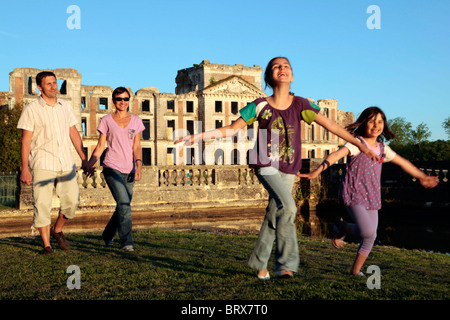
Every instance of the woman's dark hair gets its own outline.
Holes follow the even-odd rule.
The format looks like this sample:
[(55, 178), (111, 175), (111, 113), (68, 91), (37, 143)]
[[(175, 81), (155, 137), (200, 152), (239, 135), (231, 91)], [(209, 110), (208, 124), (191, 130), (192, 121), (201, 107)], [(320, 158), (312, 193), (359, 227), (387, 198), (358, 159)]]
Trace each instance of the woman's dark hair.
[[(288, 61), (289, 65), (291, 65), (290, 62), (288, 58), (279, 56), (280, 57), (275, 57), (270, 60), (265, 70), (264, 75), (264, 80), (266, 84), (266, 89), (268, 85), (270, 87), (273, 89), (274, 85), (272, 75), (272, 65), (275, 59), (284, 59)], [(292, 66), (291, 66), (291, 70), (292, 70)]]
[(115, 96), (121, 94), (125, 92), (127, 92), (129, 97), (131, 97), (130, 93), (127, 88), (123, 87), (118, 87), (113, 91), (112, 96), (113, 101), (115, 100)]
[(53, 76), (56, 80), (56, 76), (53, 72), (49, 71), (42, 71), (36, 75), (36, 84), (39, 86), (41, 86), (42, 81), (45, 77), (49, 76)]
[(384, 122), (384, 128), (382, 133), (378, 138), (380, 141), (393, 139), (395, 136), (393, 132), (389, 129), (386, 117), (383, 111), (379, 108), (375, 106), (367, 108), (363, 111), (355, 122), (345, 127), (351, 133), (356, 136), (363, 136), (366, 128), (367, 122), (378, 114), (380, 114)]

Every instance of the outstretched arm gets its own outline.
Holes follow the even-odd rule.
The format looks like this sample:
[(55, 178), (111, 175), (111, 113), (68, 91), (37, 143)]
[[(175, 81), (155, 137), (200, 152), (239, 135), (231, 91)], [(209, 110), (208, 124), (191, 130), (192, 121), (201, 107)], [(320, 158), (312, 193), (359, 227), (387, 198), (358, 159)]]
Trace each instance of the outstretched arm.
[(175, 142), (175, 144), (179, 143), (183, 141), (186, 146), (191, 145), (200, 140), (206, 140), (213, 139), (222, 138), (236, 134), (240, 130), (244, 128), (247, 124), (244, 119), (240, 116), (235, 122), (230, 125), (216, 129), (191, 135), (186, 136), (179, 139)]
[(362, 152), (369, 156), (374, 162), (379, 160), (378, 156), (362, 144), (360, 140), (355, 137), (341, 126), (335, 122), (318, 113), (314, 121), (325, 128), (327, 130), (335, 134), (345, 140), (351, 143), (359, 148), (361, 152)]
[(404, 158), (397, 154), (393, 159), (391, 162), (399, 166), (407, 173), (415, 178), (419, 179), (420, 182), (423, 187), (428, 188), (434, 188), (438, 183), (437, 177), (433, 176), (429, 176), (420, 170), (416, 167), (408, 160)]
[(296, 175), (302, 178), (306, 178), (309, 180), (316, 178), (319, 174), (327, 169), (336, 162), (349, 154), (349, 150), (347, 147), (343, 147), (338, 150), (328, 155), (321, 165), (318, 167), (313, 171), (305, 174), (299, 173)]

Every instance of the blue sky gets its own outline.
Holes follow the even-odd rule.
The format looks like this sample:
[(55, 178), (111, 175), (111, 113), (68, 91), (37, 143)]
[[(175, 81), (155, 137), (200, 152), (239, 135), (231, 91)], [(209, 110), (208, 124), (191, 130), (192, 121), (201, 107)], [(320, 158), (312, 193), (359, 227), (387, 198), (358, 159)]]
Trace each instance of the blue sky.
[[(9, 91), (9, 73), (16, 67), (47, 68), (75, 68), (82, 74), (82, 85), (128, 86), (135, 92), (141, 88), (151, 86), (158, 88), (160, 92), (174, 93), (176, 72), (208, 59), (211, 63), (228, 64), (260, 65), (263, 69), (272, 57), (281, 55), (290, 58), (294, 73), (293, 93), (316, 100), (330, 98), (338, 100), (340, 109), (353, 112), (357, 116), (366, 107), (377, 105), (384, 110), (388, 118), (403, 117), (415, 127), (424, 121), (432, 133), (432, 140), (448, 138), (441, 124), (450, 114), (450, 25), (448, 21), (450, 1), (446, 0), (369, 0), (239, 0), (218, 1), (214, 0), (115, 1), (47, 0), (43, 1), (10, 1), (3, 3), (0, 15), (0, 91)], [(71, 4), (80, 7), (80, 29), (69, 29), (66, 22), (73, 14), (66, 11)], [(374, 14), (366, 9), (375, 4), (380, 10), (380, 29), (368, 29), (366, 22)]]

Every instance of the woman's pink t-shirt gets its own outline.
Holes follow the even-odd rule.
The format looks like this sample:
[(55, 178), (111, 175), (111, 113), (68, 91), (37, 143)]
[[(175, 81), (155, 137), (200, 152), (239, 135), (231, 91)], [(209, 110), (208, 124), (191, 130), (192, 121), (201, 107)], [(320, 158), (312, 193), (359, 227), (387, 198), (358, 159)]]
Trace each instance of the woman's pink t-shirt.
[(140, 117), (131, 114), (131, 119), (129, 124), (125, 128), (121, 128), (114, 120), (111, 114), (102, 117), (97, 130), (106, 136), (107, 148), (106, 154), (103, 162), (103, 166), (120, 171), (122, 173), (128, 174), (135, 170), (134, 153), (133, 151), (134, 139), (137, 134), (146, 129)]

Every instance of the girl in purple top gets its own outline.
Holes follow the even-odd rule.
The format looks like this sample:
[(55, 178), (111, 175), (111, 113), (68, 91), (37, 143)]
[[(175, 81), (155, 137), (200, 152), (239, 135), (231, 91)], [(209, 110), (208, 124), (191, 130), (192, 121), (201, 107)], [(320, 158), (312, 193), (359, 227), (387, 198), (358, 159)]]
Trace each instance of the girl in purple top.
[(127, 110), (129, 105), (130, 95), (129, 91), (123, 87), (118, 87), (114, 91), (112, 96), (116, 111), (111, 114), (104, 116), (101, 120), (97, 130), (100, 132), (98, 143), (89, 161), (89, 165), (92, 174), (92, 167), (101, 156), (107, 143), (108, 147), (103, 162), (103, 173), (107, 184), (117, 204), (115, 211), (109, 222), (105, 228), (102, 237), (107, 247), (112, 246), (112, 241), (117, 232), (119, 235), (121, 248), (127, 251), (134, 251), (132, 233), (131, 204), (134, 181), (139, 181), (141, 178), (141, 168), (142, 164), (141, 155), (140, 134), (145, 128), (141, 119), (137, 116), (130, 114)]
[(354, 275), (363, 276), (361, 269), (369, 254), (375, 241), (378, 222), (378, 211), (381, 207), (380, 182), (382, 162), (390, 161), (400, 166), (405, 172), (418, 179), (424, 188), (434, 188), (438, 183), (436, 177), (429, 176), (418, 169), (410, 162), (397, 154), (388, 146), (383, 143), (384, 139), (388, 140), (393, 138), (394, 134), (389, 130), (385, 115), (382, 110), (377, 107), (371, 107), (364, 110), (355, 123), (350, 125), (346, 128), (380, 157), (380, 161), (374, 161), (365, 155), (360, 153), (358, 149), (350, 143), (346, 143), (343, 147), (327, 156), (324, 162), (313, 172), (306, 174), (298, 174), (298, 176), (310, 179), (315, 178), (323, 171), (343, 157), (349, 155), (351, 159), (347, 162), (340, 195), (341, 199), (355, 224), (345, 222), (341, 219), (333, 226), (332, 243), (336, 248), (342, 247), (345, 234), (352, 234), (362, 238), (351, 272)]
[(310, 124), (314, 121), (338, 136), (357, 145), (362, 151), (375, 159), (375, 155), (351, 134), (339, 125), (319, 113), (320, 109), (315, 105), (306, 99), (295, 96), (290, 92), (290, 85), (293, 81), (293, 74), (289, 60), (283, 57), (276, 57), (270, 61), (265, 71), (265, 83), (273, 89), (273, 96), (257, 99), (240, 110), (241, 117), (232, 124), (221, 128), (184, 137), (174, 143), (182, 142), (186, 145), (190, 145), (200, 140), (222, 138), (236, 133), (254, 121), (258, 121), (258, 127), (257, 139), (254, 148), (251, 152), (249, 161), (258, 178), (269, 193), (269, 203), (266, 210), (266, 215), (254, 250), (248, 262), (249, 266), (258, 270), (258, 278), (264, 280), (270, 279), (267, 265), (274, 242), (276, 243), (275, 260), (275, 268), (277, 277), (290, 278), (296, 272), (299, 264), (299, 258), (297, 234), (294, 222), (297, 212), (297, 206), (292, 195), (292, 189), (296, 173), (301, 169), (301, 119)]

